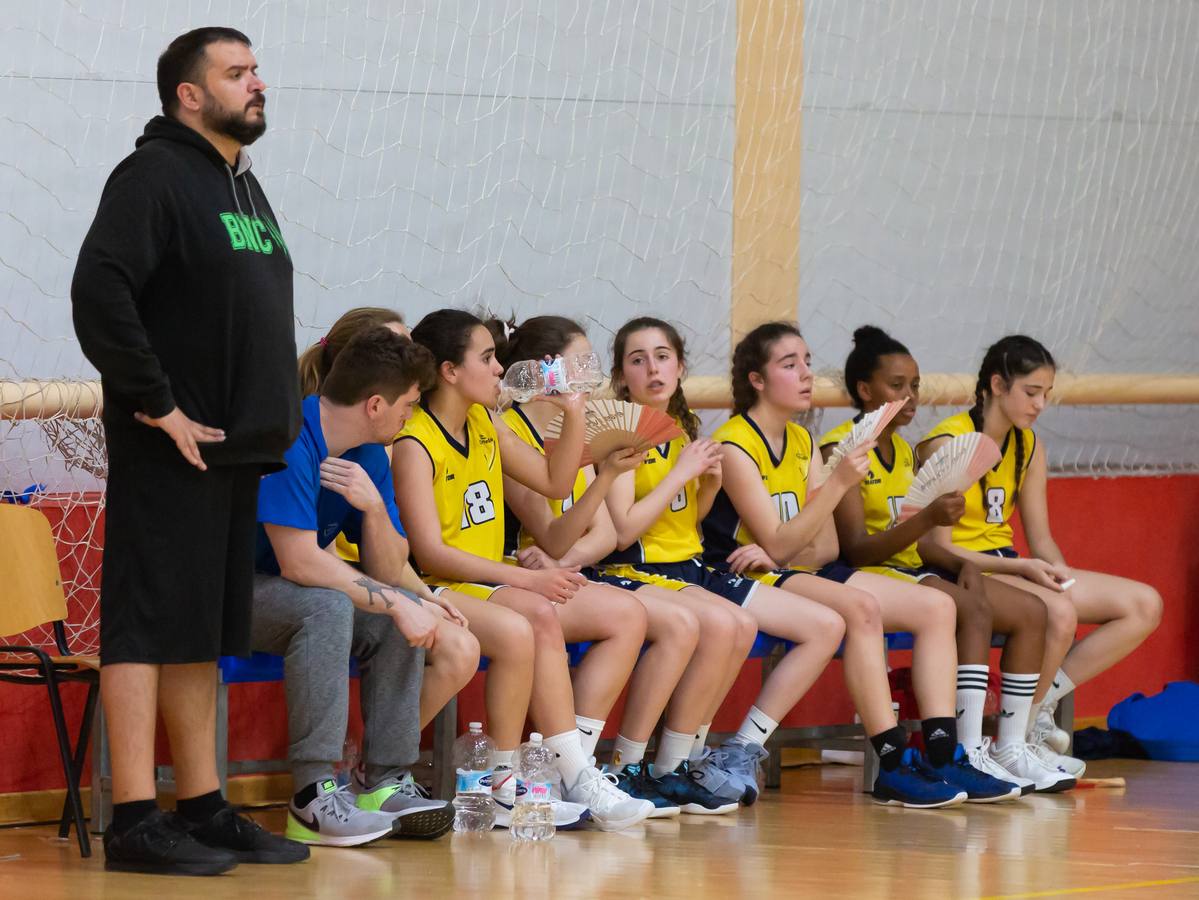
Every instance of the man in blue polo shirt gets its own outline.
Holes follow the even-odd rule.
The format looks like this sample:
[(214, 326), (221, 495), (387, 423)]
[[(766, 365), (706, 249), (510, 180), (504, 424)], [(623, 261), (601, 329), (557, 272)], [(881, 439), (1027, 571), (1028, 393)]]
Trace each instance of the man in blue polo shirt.
[[(407, 769), (418, 760), (420, 727), (477, 671), (479, 649), (462, 616), (447, 602), (433, 596), (408, 564), (408, 548), (396, 506), (387, 450), (434, 371), (428, 351), (385, 327), (371, 327), (354, 336), (333, 362), (319, 395), (304, 398), (301, 434), (285, 455), (287, 469), (261, 479), (258, 504), (259, 523), (251, 641), (254, 650), (284, 655), (289, 724), (289, 756), (296, 792), (290, 803), (287, 836), (297, 841), (334, 846), (354, 846), (389, 835), (430, 838), (446, 833), (453, 823), (452, 806), (425, 797)], [(339, 788), (333, 778), (333, 763), (340, 758), (348, 720), (349, 657), (358, 659), (364, 725), (363, 768), (352, 784)], [(360, 547), (361, 565), (357, 568), (334, 554), (332, 545), (340, 531)]]

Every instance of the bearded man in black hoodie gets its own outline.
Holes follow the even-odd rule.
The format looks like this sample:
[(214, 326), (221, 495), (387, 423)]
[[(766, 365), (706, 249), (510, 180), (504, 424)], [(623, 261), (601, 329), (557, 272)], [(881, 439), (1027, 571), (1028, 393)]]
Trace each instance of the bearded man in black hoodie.
[[(308, 848), (275, 836), (233, 812), (220, 793), (215, 761), (216, 659), (221, 655), (248, 655), (258, 484), (261, 475), (279, 469), (300, 424), (290, 253), (244, 148), (265, 132), (265, 90), (248, 37), (232, 28), (200, 28), (176, 38), (158, 60), (158, 88), (164, 114), (150, 120), (134, 151), (112, 171), (80, 252), (72, 286), (74, 324), (83, 352), (101, 373), (109, 468), (101, 598), (101, 689), (112, 750), (114, 817), (104, 836), (107, 869), (171, 874), (218, 874), (241, 862), (280, 863), (305, 860)], [(160, 710), (170, 738), (178, 798), (176, 814), (159, 811), (155, 798), (154, 753), (156, 710)]]

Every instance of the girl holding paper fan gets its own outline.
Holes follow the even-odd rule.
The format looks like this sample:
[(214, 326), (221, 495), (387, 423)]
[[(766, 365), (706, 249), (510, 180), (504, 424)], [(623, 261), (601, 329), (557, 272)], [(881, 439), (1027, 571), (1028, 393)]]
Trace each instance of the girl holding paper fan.
[[(703, 527), (708, 560), (759, 582), (772, 595), (790, 593), (777, 608), (768, 605), (757, 611), (770, 614), (759, 626), (768, 633), (786, 635), (778, 629), (797, 609), (824, 608), (845, 622), (844, 669), (847, 684), (882, 768), (873, 791), (876, 801), (920, 807), (949, 805), (966, 800), (988, 802), (1019, 796), (1019, 787), (971, 767), (957, 740), (953, 713), (954, 607), (949, 596), (929, 588), (836, 564), (838, 545), (832, 515), (836, 506), (869, 472), (873, 442), (867, 441), (848, 452), (818, 489), (808, 478), (814, 461), (812, 437), (792, 419), (810, 408), (813, 382), (808, 347), (794, 324), (777, 322), (756, 327), (734, 349), (732, 372), (734, 416), (713, 435), (722, 446), (723, 484)], [(923, 726), (928, 762), (916, 750), (905, 750), (906, 734), (894, 715), (882, 645), (884, 629), (911, 631), (916, 637), (913, 666), (916, 691), (925, 720)]]
[(553, 802), (557, 827), (581, 822), (587, 811), (603, 830), (626, 829), (655, 811), (651, 802), (630, 798), (594, 767), (581, 739), (565, 649), (566, 640), (599, 639), (613, 644), (602, 653), (608, 687), (591, 695), (597, 707), (581, 709), (582, 721), (602, 720), (635, 664), (644, 634), (644, 613), (635, 599), (618, 593), (612, 603), (628, 623), (620, 632), (598, 628), (595, 606), (579, 599), (588, 581), (573, 567), (553, 565), (534, 570), (503, 564), (505, 476), (551, 498), (566, 499), (574, 486), (583, 442), (583, 397), (576, 394), (549, 398), (563, 411), (565, 422), (558, 451), (546, 457), (524, 442), (488, 412), (497, 403), (502, 368), (495, 357), (495, 344), (485, 324), (469, 312), (445, 309), (428, 314), (412, 331), (412, 338), (433, 352), (438, 377), (397, 439), (393, 454), (393, 473), (400, 516), (410, 536), (411, 551), (425, 580), (434, 587), (454, 590), (485, 655), (490, 644), (524, 640), (533, 644), (532, 693), (512, 672), (502, 680), (488, 675), (487, 690), (489, 726), (498, 746), (493, 796), (498, 806), (498, 820), (506, 824), (516, 797), (511, 767), (524, 723), (526, 698), (532, 718), (556, 756), (566, 803)]
[[(956, 435), (982, 431), (1003, 448), (1001, 461), (965, 492), (965, 512), (952, 529), (938, 529), (935, 537), (949, 552), (1006, 582), (1038, 595), (1049, 609), (1045, 657), (1029, 725), (1029, 740), (1035, 754), (1048, 764), (1080, 777), (1086, 766), (1081, 761), (1062, 755), (1069, 747), (1069, 736), (1056, 727), (1052, 718), (1058, 702), (1077, 685), (1101, 673), (1133, 651), (1156, 628), (1161, 616), (1162, 598), (1151, 586), (1125, 578), (1069, 568), (1051, 533), (1048, 515), (1046, 450), (1031, 428), (1047, 404), (1057, 370), (1051, 355), (1036, 339), (1012, 334), (989, 347), (980, 366), (973, 408), (950, 417), (933, 427), (917, 447), (918, 460), (927, 460)], [(1032, 556), (1022, 559), (1014, 550), (1011, 517), (1018, 508)], [(1077, 622), (1099, 626), (1079, 642), (1073, 643)]]
[[(877, 445), (870, 453), (870, 470), (857, 491), (846, 491), (833, 514), (842, 558), (862, 570), (932, 587), (951, 596), (957, 606), (957, 732), (973, 766), (1004, 780), (1045, 790), (1063, 790), (1074, 782), (1030, 755), (1025, 745), (1025, 726), (1044, 652), (1046, 623), (1046, 606), (1034, 595), (991, 578), (983, 578), (977, 565), (964, 562), (933, 542), (916, 543), (935, 527), (953, 525), (963, 514), (964, 498), (959, 492), (943, 494), (911, 516), (901, 515), (902, 503), (916, 477), (913, 449), (897, 432), (913, 419), (918, 402), (921, 373), (906, 347), (877, 327), (865, 326), (855, 330), (853, 348), (845, 363), (845, 385), (858, 416), (825, 434), (820, 440), (822, 451), (828, 454), (856, 422), (889, 401), (904, 401), (902, 409), (881, 432)], [(982, 721), (989, 671), (988, 664), (992, 631), (1008, 635), (1001, 660), (1002, 686), (998, 734), (994, 749), (982, 735)], [(981, 460), (984, 468), (992, 464), (999, 451), (991, 447), (993, 455)], [(1009, 765), (1001, 767), (994, 758), (1002, 750)]]
[[(690, 790), (689, 802), (663, 797), (644, 759), (647, 744), (664, 710), (666, 729), (691, 736), (696, 732), (712, 699), (702, 677), (695, 676), (724, 665), (727, 652), (711, 639), (697, 652), (697, 640), (720, 627), (716, 616), (693, 610), (672, 591), (629, 579), (601, 575), (593, 565), (616, 548), (616, 532), (603, 501), (616, 478), (644, 461), (645, 452), (627, 450), (610, 453), (595, 466), (587, 466), (578, 472), (571, 496), (561, 501), (551, 500), (509, 478), (505, 477), (506, 526), (505, 557), (526, 568), (539, 569), (556, 566), (581, 567), (589, 582), (570, 602), (577, 606), (583, 600), (602, 627), (644, 633), (648, 646), (633, 672), (612, 763), (621, 788), (634, 797), (650, 800), (655, 806), (654, 818), (676, 815), (681, 811), (699, 814), (733, 811), (737, 805)], [(580, 324), (559, 316), (537, 316), (517, 325), (489, 320), (499, 359), (505, 366), (524, 360), (591, 354), (591, 346)], [(562, 411), (545, 400), (535, 399), (507, 410), (502, 418), (518, 437), (539, 452), (546, 452), (545, 433)], [(597, 705), (586, 701), (598, 662), (592, 649), (575, 672), (574, 689), (577, 709)], [(644, 607), (645, 627), (630, 630), (622, 612), (631, 599)], [(580, 722), (579, 727), (593, 749), (604, 722)], [(606, 709), (616, 698), (605, 696)]]

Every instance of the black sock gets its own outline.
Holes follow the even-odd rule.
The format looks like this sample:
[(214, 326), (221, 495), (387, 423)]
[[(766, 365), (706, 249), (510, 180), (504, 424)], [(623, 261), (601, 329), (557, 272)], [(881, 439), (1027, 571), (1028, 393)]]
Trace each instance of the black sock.
[(197, 823), (206, 822), (228, 805), (218, 789), (213, 791), (193, 798), (178, 800), (176, 804), (176, 812), (190, 822)]
[(119, 835), (127, 831), (159, 809), (156, 799), (140, 800), (113, 804), (112, 830)]
[(928, 761), (934, 767), (938, 768), (952, 762), (958, 741), (957, 736), (956, 719), (951, 717), (928, 718), (922, 721), (923, 738)]
[(895, 770), (900, 765), (907, 738), (906, 731), (899, 725), (869, 738), (879, 758), (882, 769), (889, 772)]
[(319, 782), (313, 782), (295, 793), (293, 797), (293, 803), (297, 809), (302, 809), (310, 803), (317, 797)]

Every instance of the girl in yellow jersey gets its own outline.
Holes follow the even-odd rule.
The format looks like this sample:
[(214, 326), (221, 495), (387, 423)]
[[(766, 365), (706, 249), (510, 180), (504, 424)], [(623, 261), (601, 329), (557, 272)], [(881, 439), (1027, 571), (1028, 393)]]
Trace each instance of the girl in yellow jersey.
[[(860, 447), (839, 464), (826, 483), (813, 492), (808, 476), (809, 466), (819, 464), (808, 433), (790, 420), (810, 408), (813, 379), (808, 348), (794, 324), (777, 322), (756, 327), (735, 347), (731, 377), (735, 416), (715, 434), (722, 445), (724, 475), (721, 494), (704, 525), (712, 562), (723, 560), (732, 569), (775, 584), (792, 595), (759, 626), (773, 634), (797, 599), (844, 619), (846, 638), (843, 654), (845, 680), (880, 761), (880, 772), (873, 791), (876, 801), (918, 807), (946, 806), (965, 800), (988, 802), (1019, 796), (1019, 786), (992, 777), (972, 767), (956, 739), (953, 694), (955, 611), (950, 597), (922, 585), (828, 564), (837, 558), (838, 549), (832, 514), (841, 498), (856, 487), (867, 471), (871, 445)], [(915, 751), (905, 751), (906, 735), (893, 714), (882, 641), (887, 629), (914, 633), (913, 680), (922, 715), (928, 763)]]
[[(1057, 370), (1051, 354), (1033, 338), (1014, 334), (989, 347), (980, 366), (973, 407), (934, 426), (917, 447), (918, 460), (924, 461), (951, 436), (976, 430), (988, 434), (1004, 451), (996, 467), (965, 493), (965, 512), (949, 534), (942, 528), (936, 538), (957, 557), (1043, 598), (1049, 611), (1045, 661), (1034, 704), (1029, 740), (1038, 756), (1069, 771), (1082, 773), (1082, 762), (1057, 755), (1067, 751), (1070, 737), (1055, 726), (1052, 717), (1060, 698), (1130, 654), (1156, 627), (1161, 616), (1162, 598), (1151, 586), (1125, 578), (1069, 568), (1051, 533), (1048, 516), (1046, 450), (1031, 429), (1047, 403)], [(1012, 548), (1011, 516), (1018, 508), (1032, 556), (1021, 559)], [(1099, 626), (1076, 644), (1073, 640), (1077, 622)]]
[[(697, 438), (698, 420), (688, 408), (681, 384), (685, 362), (683, 340), (670, 324), (654, 318), (637, 318), (623, 325), (614, 339), (612, 382), (618, 397), (671, 413), (688, 434), (649, 451), (648, 459), (634, 472), (618, 478), (606, 501), (618, 534), (617, 551), (607, 559), (604, 572), (678, 590), (680, 598), (699, 614), (713, 616), (712, 627), (700, 637), (700, 648), (711, 655), (711, 663), (684, 676), (702, 684), (707, 701), (700, 732), (691, 746), (690, 736), (666, 730), (653, 768), (663, 773), (675, 766), (694, 784), (724, 798), (750, 803), (757, 797), (756, 768), (765, 753), (762, 745), (786, 713), (797, 703), (833, 656), (845, 629), (839, 617), (817, 604), (791, 597), (771, 586), (704, 565), (698, 528), (721, 485), (720, 449), (709, 440)], [(737, 676), (759, 629), (796, 643), (774, 670), (738, 733), (743, 738), (704, 755), (707, 728)]]
[[(665, 728), (670, 732), (691, 736), (698, 730), (712, 698), (701, 680), (685, 674), (723, 665), (728, 651), (709, 641), (696, 653), (697, 640), (714, 618), (701, 609), (697, 614), (675, 591), (634, 579), (600, 574), (593, 566), (616, 548), (616, 531), (603, 501), (617, 476), (639, 465), (646, 456), (628, 451), (610, 456), (600, 464), (598, 474), (591, 466), (580, 472), (570, 501), (551, 501), (509, 480), (505, 485), (505, 498), (516, 513), (509, 522), (509, 551), (526, 567), (538, 568), (554, 564), (579, 565), (606, 601), (598, 606), (614, 628), (624, 627), (612, 593), (640, 602), (648, 619), (647, 646), (631, 678), (612, 763), (620, 787), (633, 796), (652, 800), (660, 817), (681, 811), (702, 814), (736, 810), (737, 803), (703, 795), (668, 799), (660, 793), (644, 759), (649, 739), (665, 710)], [(591, 345), (579, 324), (554, 315), (531, 318), (497, 339), (501, 360), (508, 363), (520, 360), (591, 352)], [(536, 400), (505, 412), (505, 420), (524, 441), (541, 448), (541, 432), (559, 412), (552, 404)], [(583, 709), (581, 693), (587, 659), (575, 675), (576, 704)]]
[[(983, 578), (978, 568), (957, 558), (932, 541), (916, 546), (934, 527), (951, 525), (961, 517), (965, 504), (961, 494), (946, 494), (904, 522), (896, 523), (899, 506), (916, 475), (913, 449), (898, 432), (913, 419), (919, 398), (920, 372), (908, 349), (877, 327), (865, 326), (855, 330), (853, 348), (845, 363), (845, 384), (853, 406), (864, 415), (891, 401), (906, 401), (904, 406), (879, 437), (878, 444), (870, 453), (870, 469), (859, 490), (847, 492), (838, 504), (834, 516), (842, 558), (862, 570), (914, 581), (947, 593), (957, 605), (957, 717), (959, 738), (974, 768), (1022, 785), (1027, 781), (1043, 790), (1066, 788), (1068, 779), (1030, 757), (1025, 744), (1025, 727), (1044, 651), (1047, 608), (1036, 596), (991, 578)], [(1001, 658), (1002, 683), (997, 737), (994, 745), (982, 736), (983, 709), (988, 685), (991, 632), (1008, 635)], [(826, 456), (854, 425), (855, 418), (828, 432), (819, 441)], [(1002, 751), (1009, 765), (1000, 767), (994, 757)]]
[[(594, 821), (607, 831), (634, 825), (655, 811), (651, 802), (629, 798), (593, 766), (581, 742), (576, 714), (564, 641), (593, 638), (594, 613), (587, 601), (575, 602), (588, 582), (575, 568), (556, 566), (534, 569), (504, 565), (504, 475), (547, 497), (566, 498), (574, 485), (583, 443), (583, 397), (553, 398), (565, 417), (559, 449), (547, 457), (519, 439), (507, 426), (496, 424), (489, 410), (498, 401), (501, 372), (490, 331), (477, 317), (459, 310), (442, 310), (426, 315), (412, 331), (412, 338), (432, 351), (439, 377), (399, 436), (392, 458), (398, 506), (417, 565), (430, 584), (466, 595), (461, 605), (486, 656), (492, 643), (531, 642), (534, 650), (533, 671), (520, 680), (514, 670), (497, 680), (490, 671), (487, 684), (489, 724), (500, 751), (497, 765), (506, 771), (492, 788), (504, 823), (515, 797), (509, 769), (523, 726), (528, 678), (532, 677), (530, 716), (556, 754), (568, 804), (556, 806), (555, 821), (579, 819), (588, 808)], [(607, 655), (609, 691), (614, 698), (632, 670), (644, 632), (644, 619), (635, 601), (628, 606), (628, 620), (643, 630), (623, 640), (624, 651)]]

